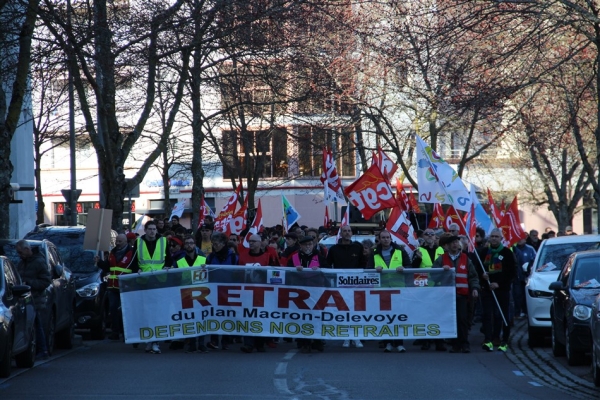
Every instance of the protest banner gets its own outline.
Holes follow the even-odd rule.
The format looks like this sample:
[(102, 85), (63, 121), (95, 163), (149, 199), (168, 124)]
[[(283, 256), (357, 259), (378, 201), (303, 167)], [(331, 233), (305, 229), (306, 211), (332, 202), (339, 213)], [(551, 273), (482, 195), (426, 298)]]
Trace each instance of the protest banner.
[(405, 269), (403, 273), (393, 271), (378, 273), (373, 270), (341, 270), (325, 269), (313, 271), (279, 268), (239, 266), (204, 266), (119, 276), (126, 343), (180, 339), (208, 334), (333, 339), (356, 339), (379, 340), (388, 338), (407, 339), (456, 338), (455, 287), (454, 270), (432, 269)]

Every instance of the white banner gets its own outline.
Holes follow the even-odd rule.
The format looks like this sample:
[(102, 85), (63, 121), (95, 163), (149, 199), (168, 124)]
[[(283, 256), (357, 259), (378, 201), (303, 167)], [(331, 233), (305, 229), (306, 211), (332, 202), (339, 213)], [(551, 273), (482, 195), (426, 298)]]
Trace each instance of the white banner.
[(456, 328), (454, 272), (440, 269), (407, 269), (402, 274), (392, 271), (377, 273), (372, 270), (324, 270), (299, 272), (292, 269), (260, 267), (214, 267), (208, 266), (119, 276), (126, 343), (131, 343), (177, 339), (212, 334), (273, 337), (278, 336), (302, 338), (379, 340), (388, 338), (405, 339), (435, 339), (456, 337)]

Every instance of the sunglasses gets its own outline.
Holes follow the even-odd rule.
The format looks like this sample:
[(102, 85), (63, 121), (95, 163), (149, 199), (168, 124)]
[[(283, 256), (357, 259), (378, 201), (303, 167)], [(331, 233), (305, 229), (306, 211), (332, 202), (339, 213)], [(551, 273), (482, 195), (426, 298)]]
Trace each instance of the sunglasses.
[(432, 236), (435, 234), (433, 233), (423, 233), (423, 236)]
[(172, 243), (171, 242), (170, 247), (176, 247), (180, 245), (176, 243)]

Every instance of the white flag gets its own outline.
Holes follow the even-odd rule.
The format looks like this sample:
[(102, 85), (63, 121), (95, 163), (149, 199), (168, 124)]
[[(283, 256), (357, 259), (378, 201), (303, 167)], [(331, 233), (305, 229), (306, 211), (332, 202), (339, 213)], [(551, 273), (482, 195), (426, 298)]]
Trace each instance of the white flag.
[(417, 135), (415, 135), (417, 147), (417, 176), (419, 195), (419, 201), (425, 203), (434, 203), (449, 204), (462, 211), (469, 211), (472, 203), (469, 192), (455, 170), (445, 161), (429, 146)]

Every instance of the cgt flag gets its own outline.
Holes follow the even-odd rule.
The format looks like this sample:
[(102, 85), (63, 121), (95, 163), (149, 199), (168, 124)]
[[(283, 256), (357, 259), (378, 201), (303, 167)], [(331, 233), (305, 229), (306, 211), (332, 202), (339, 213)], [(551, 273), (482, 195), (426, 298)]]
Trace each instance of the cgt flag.
[(203, 194), (201, 197), (201, 203), (198, 222), (198, 228), (200, 228), (204, 223), (206, 216), (210, 216), (214, 219), (216, 216), (213, 211), (210, 207), (206, 202), (206, 201)]
[(406, 212), (402, 210), (398, 207), (393, 208), (385, 228), (390, 232), (393, 241), (404, 246), (405, 251), (407, 252), (411, 259), (414, 252), (419, 246), (419, 242), (416, 236), (414, 229), (407, 216)]
[(331, 223), (329, 215), (329, 206), (327, 205), (325, 205), (324, 222), (323, 226), (327, 229), (331, 228)]
[(522, 228), (519, 216), (517, 198), (516, 195), (514, 199), (506, 211), (500, 226), (503, 232), (504, 240), (506, 246), (510, 247), (517, 243), (518, 241), (527, 237), (527, 235)]
[(394, 196), (388, 180), (383, 176), (378, 166), (372, 165), (364, 174), (348, 187), (345, 189), (345, 193), (351, 203), (355, 205), (366, 220), (370, 219), (378, 211), (389, 208), (397, 207), (397, 202)]
[(441, 204), (437, 203), (434, 206), (432, 216), (428, 226), (429, 229), (435, 229), (444, 228), (445, 226), (444, 222), (445, 222), (446, 217), (443, 211)]
[(338, 243), (341, 237), (341, 228), (345, 226), (349, 225), (350, 217), (350, 212), (349, 214), (350, 206), (351, 205), (347, 205), (346, 210), (343, 217), (339, 228), (336, 236), (336, 240), (335, 243)]
[(223, 207), (219, 215), (215, 218), (214, 225), (214, 231), (222, 232), (226, 232), (228, 226), (230, 221), (234, 214), (237, 206), (237, 201), (242, 188), (241, 183), (236, 190), (232, 195), (227, 203)]
[(387, 155), (379, 145), (377, 155), (373, 154), (373, 163), (378, 166), (383, 176), (387, 177), (388, 180), (391, 180), (398, 168), (398, 167)]
[(259, 233), (263, 227), (263, 220), (261, 203), (259, 198), (258, 202), (255, 216), (250, 228), (248, 232), (244, 238), (243, 245), (244, 247), (248, 248), (250, 247), (249, 243), (250, 237), (254, 234), (259, 234)]
[(488, 194), (488, 198), (489, 206), (493, 221), (496, 227), (501, 227), (502, 220), (503, 218), (501, 212), (496, 205), (493, 199), (490, 189), (488, 188), (487, 190)]
[(237, 211), (235, 213), (230, 220), (227, 226), (226, 235), (229, 237), (231, 234), (240, 235), (242, 231), (246, 229), (247, 221), (247, 216), (248, 196), (246, 196), (243, 206)]
[(284, 221), (284, 228), (287, 233), (289, 228), (301, 218), (300, 215), (290, 203), (286, 197), (282, 193), (282, 201)]
[(324, 199), (327, 205), (331, 201), (340, 201), (345, 202), (341, 181), (336, 168), (332, 153), (329, 149), (323, 147), (323, 157), (322, 166), (323, 172), (320, 179), (324, 186)]

